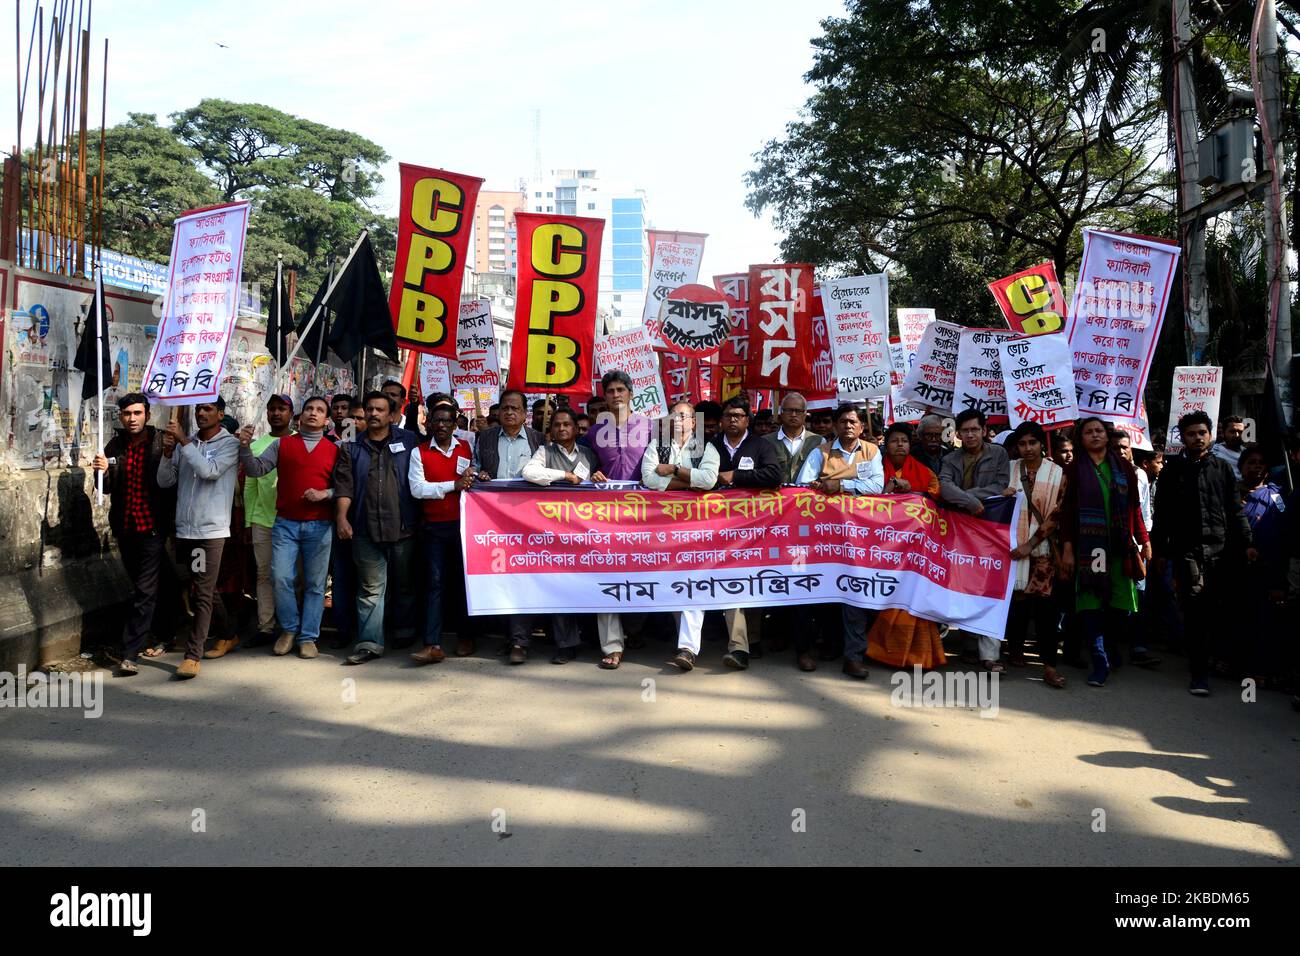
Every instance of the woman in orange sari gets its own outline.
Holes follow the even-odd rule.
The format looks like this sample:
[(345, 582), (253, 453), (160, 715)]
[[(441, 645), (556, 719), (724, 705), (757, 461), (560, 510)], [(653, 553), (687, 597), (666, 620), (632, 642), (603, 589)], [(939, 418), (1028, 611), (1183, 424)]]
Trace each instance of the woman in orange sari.
[[(943, 666), (946, 660), (937, 626), (934, 622), (917, 617), (902, 609), (891, 608), (880, 611), (868, 635), (867, 656), (884, 664), (899, 668), (921, 667), (927, 669)], [(883, 468), (885, 494), (920, 493), (936, 497), (939, 491), (939, 482), (935, 473), (910, 455), (912, 434), (909, 426), (897, 422), (890, 425), (885, 434)]]

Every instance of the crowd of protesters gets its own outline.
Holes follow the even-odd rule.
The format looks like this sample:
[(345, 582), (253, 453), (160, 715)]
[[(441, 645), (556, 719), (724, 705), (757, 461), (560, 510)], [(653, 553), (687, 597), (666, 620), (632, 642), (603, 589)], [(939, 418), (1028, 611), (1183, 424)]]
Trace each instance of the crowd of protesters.
[[(455, 656), (474, 655), (483, 634), (502, 634), (501, 657), (518, 666), (544, 641), (557, 665), (573, 661), (592, 645), (600, 668), (617, 669), (626, 654), (656, 640), (676, 644), (667, 664), (684, 672), (694, 669), (708, 639), (724, 643), (723, 665), (745, 671), (752, 660), (791, 648), (794, 665), (805, 672), (833, 660), (849, 678), (866, 679), (868, 659), (896, 668), (944, 666), (946, 641), (966, 664), (997, 673), (1026, 666), (1031, 634), (1045, 687), (1065, 688), (1065, 668), (1083, 668), (1088, 686), (1103, 687), (1125, 666), (1161, 667), (1154, 646), (1186, 656), (1191, 694), (1208, 695), (1213, 675), (1297, 692), (1297, 645), (1293, 623), (1300, 583), (1300, 498), (1285, 492), (1261, 446), (1246, 443), (1240, 418), (1216, 424), (1199, 411), (1178, 422), (1182, 449), (1176, 456), (1132, 448), (1130, 438), (1096, 416), (1049, 433), (1033, 422), (998, 434), (977, 411), (888, 425), (854, 404), (811, 410), (802, 395), (786, 393), (777, 408), (752, 411), (746, 399), (675, 404), (662, 424), (631, 411), (631, 378), (614, 370), (582, 410), (505, 390), (485, 414), (466, 418), (447, 394), (408, 404), (406, 389), (395, 380), (364, 396), (309, 397), (299, 409), (286, 394), (266, 403), (266, 432), (231, 421), (222, 401), (194, 406), (192, 430), (172, 419), (161, 429), (151, 426), (148, 398), (134, 393), (118, 399), (121, 428), (94, 462), (110, 498), (109, 518), (133, 591), (118, 670), (125, 676), (171, 649), (181, 615), (191, 618), (178, 678), (197, 677), (202, 659), (217, 659), (242, 646), (315, 659), (327, 622), (349, 665), (362, 665), (393, 649), (409, 649), (416, 666), (444, 661), (444, 637), (455, 634)], [(828, 495), (920, 494), (978, 517), (992, 497), (1021, 498), (1013, 560), (1014, 584), (1004, 639), (968, 634), (897, 608), (875, 611), (845, 604), (662, 613), (514, 615), (506, 619), (467, 616), (460, 539), (459, 495), (477, 483), (519, 479), (541, 486), (632, 480), (651, 490), (771, 489), (795, 483)], [(1293, 468), (1300, 463), (1300, 447), (1288, 447)]]

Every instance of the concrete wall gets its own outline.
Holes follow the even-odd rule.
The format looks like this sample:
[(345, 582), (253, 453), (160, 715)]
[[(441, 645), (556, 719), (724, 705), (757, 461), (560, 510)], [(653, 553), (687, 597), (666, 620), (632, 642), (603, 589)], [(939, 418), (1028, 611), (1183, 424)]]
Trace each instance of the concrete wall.
[[(0, 579), (0, 671), (73, 657), (85, 646), (118, 641), (131, 589), (107, 527), (107, 507), (94, 506), (94, 477), (89, 465), (97, 449), (95, 401), (80, 402), (82, 375), (70, 368), (93, 289), (87, 281), (22, 269), (0, 259), (0, 302), (4, 305), (0, 352)], [(105, 435), (116, 425), (116, 395), (138, 389), (156, 334), (155, 300), (148, 295), (106, 288), (109, 317), (110, 360), (119, 381), (105, 393)], [(262, 345), (264, 329), (242, 317), (222, 377), (222, 392), (231, 415), (266, 428), (262, 410), (273, 387), (273, 367)], [(309, 394), (353, 391), (352, 371), (337, 363), (333, 365), (296, 363), (289, 388), (299, 402)], [(366, 375), (381, 380), (399, 371), (388, 362), (371, 362)], [(154, 409), (154, 424), (164, 421), (169, 411), (159, 406)]]

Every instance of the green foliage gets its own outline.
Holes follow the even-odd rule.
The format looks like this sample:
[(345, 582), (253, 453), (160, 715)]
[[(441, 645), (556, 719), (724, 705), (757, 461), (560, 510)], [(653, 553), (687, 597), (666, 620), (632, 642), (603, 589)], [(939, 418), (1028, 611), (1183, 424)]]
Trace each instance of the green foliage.
[[(380, 146), (362, 136), (299, 118), (265, 106), (210, 99), (173, 115), (171, 129), (159, 125), (153, 115), (137, 114), (107, 131), (104, 245), (165, 263), (170, 255), (173, 219), (186, 209), (241, 199), (253, 203), (244, 260), (244, 281), (261, 283), (265, 298), (274, 279), (277, 256), (283, 256), (284, 268), (298, 271), (297, 307), (303, 308), (327, 273), (329, 256), (344, 256), (362, 229), (368, 229), (381, 264), (391, 264), (396, 237), (394, 220), (373, 211), (367, 203), (376, 197), (382, 178), (377, 169), (390, 158)], [(98, 144), (95, 140), (92, 170), (98, 167)]]
[(756, 155), (757, 168), (747, 176), (750, 209), (769, 214), (787, 234), (781, 250), (788, 261), (812, 261), (833, 275), (892, 270), (896, 304), (936, 307), (944, 318), (972, 325), (989, 325), (998, 313), (986, 282), (1045, 260), (1053, 260), (1063, 280), (1077, 267), (1083, 225), (1126, 229), (1143, 208), (1167, 202), (1171, 186), (1149, 144), (1163, 126), (1158, 104), (1149, 104), (1114, 122), (1112, 143), (1100, 144), (1096, 131), (1101, 116), (1086, 103), (1082, 70), (1059, 80), (1051, 75), (1056, 58), (1042, 38), (1060, 34), (1062, 3), (1031, 0), (1008, 4), (911, 0), (850, 2), (847, 17), (825, 20), (808, 80), (816, 87), (798, 119)]

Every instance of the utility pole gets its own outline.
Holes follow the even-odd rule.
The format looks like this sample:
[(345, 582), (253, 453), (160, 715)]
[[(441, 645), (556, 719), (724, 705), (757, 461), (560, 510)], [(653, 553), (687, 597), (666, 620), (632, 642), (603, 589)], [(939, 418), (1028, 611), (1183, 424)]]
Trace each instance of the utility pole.
[(1187, 48), (1192, 36), (1189, 0), (1173, 0), (1173, 28), (1176, 63), (1173, 85), (1176, 110), (1174, 118), (1177, 145), (1181, 225), (1185, 330), (1188, 365), (1201, 365), (1208, 341), (1208, 305), (1206, 293), (1205, 248), (1205, 219), (1199, 216), (1187, 217), (1201, 203), (1196, 96), (1190, 53)]
[(1269, 328), (1272, 333), (1271, 350), (1271, 367), (1287, 426), (1292, 422), (1292, 388), (1291, 377), (1292, 345), (1291, 301), (1289, 280), (1286, 212), (1281, 190), (1281, 175), (1285, 160), (1280, 131), (1281, 101), (1277, 46), (1277, 20), (1274, 0), (1259, 0), (1255, 20), (1258, 72), (1252, 69), (1253, 78), (1257, 80), (1255, 93), (1261, 102), (1258, 109), (1266, 154), (1264, 158), (1273, 174), (1265, 204), (1265, 254), (1269, 292)]

